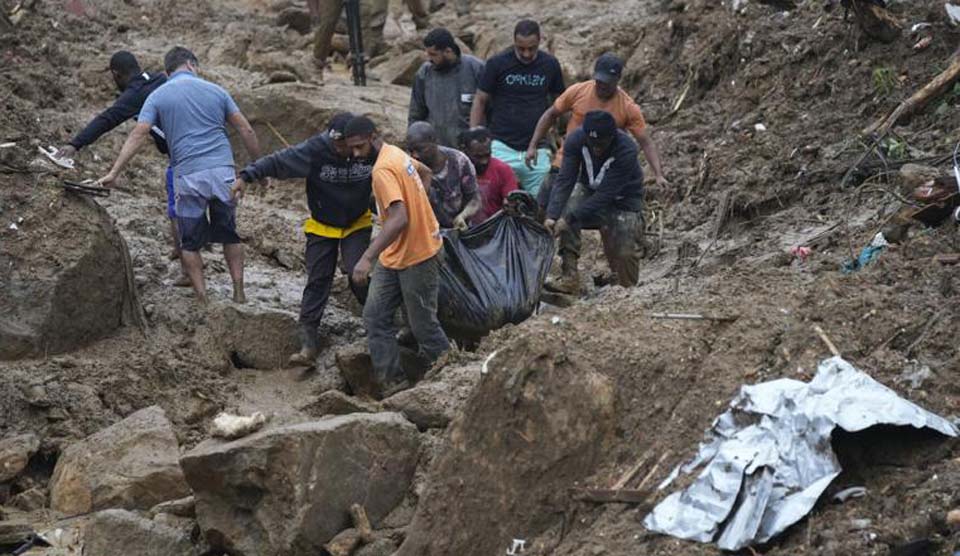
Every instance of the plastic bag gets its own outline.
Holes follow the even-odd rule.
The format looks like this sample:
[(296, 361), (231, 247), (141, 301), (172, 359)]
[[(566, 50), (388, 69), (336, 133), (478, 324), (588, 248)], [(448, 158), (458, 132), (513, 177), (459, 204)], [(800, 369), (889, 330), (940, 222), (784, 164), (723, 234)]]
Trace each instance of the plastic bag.
[(449, 337), (462, 340), (475, 340), (508, 323), (519, 323), (530, 317), (538, 306), (542, 287), (550, 269), (554, 254), (554, 242), (548, 231), (532, 218), (502, 211), (483, 223), (465, 232), (443, 230), (443, 263), (440, 271), (438, 313), (440, 322)]

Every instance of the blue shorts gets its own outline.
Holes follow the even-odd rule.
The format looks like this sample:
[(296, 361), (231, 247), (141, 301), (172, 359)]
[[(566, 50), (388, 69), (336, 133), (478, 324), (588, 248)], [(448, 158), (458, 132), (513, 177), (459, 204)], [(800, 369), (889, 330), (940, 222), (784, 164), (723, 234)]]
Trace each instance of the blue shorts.
[(536, 198), (543, 182), (550, 169), (552, 155), (549, 149), (542, 148), (537, 151), (538, 155), (536, 163), (532, 169), (528, 167), (525, 162), (526, 151), (518, 151), (513, 149), (499, 140), (494, 140), (491, 146), (492, 156), (504, 162), (514, 171), (521, 189), (528, 192)]
[(167, 217), (174, 220), (177, 216), (175, 206), (174, 181), (174, 173), (172, 165), (167, 167), (166, 174), (167, 209)]
[(233, 244), (242, 242), (236, 232), (236, 207), (231, 197), (231, 189), (236, 180), (234, 167), (220, 167), (193, 173), (185, 176), (176, 176), (174, 180), (175, 190), (175, 207), (181, 240), (181, 248), (186, 251), (199, 251), (209, 243)]

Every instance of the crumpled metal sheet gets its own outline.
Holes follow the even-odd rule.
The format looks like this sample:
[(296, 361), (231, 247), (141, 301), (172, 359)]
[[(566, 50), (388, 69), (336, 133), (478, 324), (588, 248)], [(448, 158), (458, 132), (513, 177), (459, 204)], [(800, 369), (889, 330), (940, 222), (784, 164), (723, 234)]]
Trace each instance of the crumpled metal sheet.
[(676, 469), (658, 488), (666, 488), (681, 472), (688, 474), (703, 466), (703, 470), (691, 486), (664, 499), (643, 521), (649, 530), (685, 539), (707, 543), (714, 542), (723, 550), (737, 550), (750, 545), (766, 542), (804, 517), (841, 469), (832, 450), (830, 438), (836, 426), (854, 433), (881, 424), (930, 428), (948, 436), (958, 436), (958, 430), (952, 423), (904, 399), (839, 357), (822, 361), (811, 383), (782, 379), (743, 387), (726, 412), (716, 418), (697, 456), (690, 462)]

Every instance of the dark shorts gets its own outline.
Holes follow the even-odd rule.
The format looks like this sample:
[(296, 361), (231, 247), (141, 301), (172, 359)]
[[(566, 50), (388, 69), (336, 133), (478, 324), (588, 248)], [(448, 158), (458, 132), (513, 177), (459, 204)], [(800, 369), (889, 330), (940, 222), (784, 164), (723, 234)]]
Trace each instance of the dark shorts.
[(167, 167), (165, 178), (167, 197), (167, 214), (168, 218), (173, 219), (177, 217), (175, 205), (174, 180), (174, 172), (172, 166)]
[(198, 251), (209, 243), (233, 244), (242, 242), (236, 232), (236, 207), (230, 196), (230, 190), (236, 179), (233, 167), (221, 167), (175, 177), (176, 211), (182, 249), (186, 251)]

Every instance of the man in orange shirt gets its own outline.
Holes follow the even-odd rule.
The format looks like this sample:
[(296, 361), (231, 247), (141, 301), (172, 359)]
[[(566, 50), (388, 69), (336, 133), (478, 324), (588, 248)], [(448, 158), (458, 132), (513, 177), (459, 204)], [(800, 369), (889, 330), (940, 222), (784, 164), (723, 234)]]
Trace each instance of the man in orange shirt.
[[(647, 159), (658, 186), (665, 187), (669, 185), (663, 173), (658, 150), (650, 137), (648, 127), (639, 106), (625, 91), (618, 86), (624, 65), (621, 59), (612, 53), (604, 53), (595, 62), (594, 79), (570, 86), (540, 118), (526, 154), (527, 165), (536, 164), (537, 146), (561, 115), (570, 112), (571, 116), (566, 131), (567, 135), (582, 126), (585, 114), (595, 110), (605, 111), (613, 116), (619, 128), (627, 131), (634, 137)], [(538, 198), (542, 208), (548, 204), (551, 188), (549, 183), (545, 183)], [(551, 170), (551, 178), (562, 164), (562, 148)]]
[(437, 314), (441, 240), (438, 223), (423, 183), (431, 180), (430, 169), (414, 160), (400, 148), (384, 143), (370, 119), (359, 115), (349, 122), (345, 130), (347, 144), (355, 158), (373, 160), (372, 185), (383, 229), (372, 241), (353, 270), (353, 282), (361, 286), (371, 281), (363, 313), (368, 336), (368, 346), (381, 393), (387, 394), (403, 381), (404, 374), (400, 364), (397, 330), (394, 319), (397, 308), (403, 303), (412, 332), (419, 345), (419, 355), (425, 362), (432, 363), (450, 348), (450, 344), (438, 321)]

